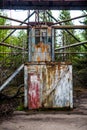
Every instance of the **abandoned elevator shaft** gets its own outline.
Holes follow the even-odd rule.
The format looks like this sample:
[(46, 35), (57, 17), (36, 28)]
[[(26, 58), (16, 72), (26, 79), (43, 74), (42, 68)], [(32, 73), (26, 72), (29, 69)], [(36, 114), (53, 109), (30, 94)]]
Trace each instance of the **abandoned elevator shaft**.
[(72, 65), (68, 63), (62, 62), (55, 62), (54, 48), (55, 40), (55, 35), (53, 26), (52, 28), (48, 26), (46, 28), (42, 28), (45, 26), (41, 24), (40, 28), (37, 28), (37, 26), (33, 26), (30, 30), (29, 28), (29, 35), (28, 54), (28, 60), (29, 60), (26, 64), (25, 62), (24, 73), (25, 91), (25, 107), (28, 107), (29, 109), (48, 108), (61, 108), (66, 107), (73, 108), (73, 96), (72, 91), (73, 93), (72, 82)]

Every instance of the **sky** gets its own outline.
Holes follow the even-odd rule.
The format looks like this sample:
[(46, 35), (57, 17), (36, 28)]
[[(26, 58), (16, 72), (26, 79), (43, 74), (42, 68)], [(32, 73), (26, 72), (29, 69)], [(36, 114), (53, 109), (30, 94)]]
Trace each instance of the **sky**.
[[(28, 11), (24, 10), (6, 10), (5, 12), (7, 13), (8, 17), (9, 17), (23, 21), (23, 20), (27, 18), (28, 14)], [(79, 10), (72, 10), (74, 11), (70, 11), (72, 19), (74, 17), (76, 17), (82, 15), (82, 12)], [(58, 12), (60, 11), (54, 10), (53, 11), (53, 16), (56, 18), (58, 18), (59, 13)], [(72, 21), (77, 25), (78, 24), (80, 24), (79, 21), (80, 20), (82, 19), (80, 19)], [(10, 21), (11, 24), (12, 22), (12, 25), (18, 25), (19, 23), (14, 22)], [(30, 20), (30, 21), (34, 21), (34, 15), (33, 15)], [(32, 11), (31, 10), (31, 12), (32, 12)]]

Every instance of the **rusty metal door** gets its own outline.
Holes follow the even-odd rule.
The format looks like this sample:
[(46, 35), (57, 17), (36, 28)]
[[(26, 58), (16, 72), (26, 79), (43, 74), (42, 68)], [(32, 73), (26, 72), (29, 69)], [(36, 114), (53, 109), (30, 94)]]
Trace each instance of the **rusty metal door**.
[(28, 92), (28, 108), (31, 109), (36, 109), (40, 107), (40, 81), (39, 74), (32, 73), (31, 75), (29, 72), (28, 77), (28, 87), (29, 85)]
[[(26, 73), (28, 74), (28, 78), (25, 78), (27, 83), (28, 90), (28, 102), (26, 99), (27, 104), (30, 110), (31, 109), (35, 109), (44, 107), (45, 108), (57, 108), (68, 107), (73, 108), (73, 94), (72, 77), (72, 65), (67, 64), (65, 63), (61, 63), (59, 64), (55, 62), (46, 63), (40, 62), (39, 64), (37, 63), (28, 63)], [(25, 86), (26, 88), (26, 83)], [(26, 93), (26, 91), (24, 92)], [(26, 77), (26, 74), (25, 75)]]

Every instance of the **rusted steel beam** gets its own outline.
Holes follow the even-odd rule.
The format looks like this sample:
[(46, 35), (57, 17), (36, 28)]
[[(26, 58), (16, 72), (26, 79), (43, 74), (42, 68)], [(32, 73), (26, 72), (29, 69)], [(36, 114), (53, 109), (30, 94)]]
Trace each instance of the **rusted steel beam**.
[(7, 29), (27, 29), (29, 27), (27, 26), (17, 26), (19, 25), (15, 26), (11, 25), (12, 26), (8, 25), (10, 26), (6, 25), (0, 25), (0, 29), (4, 29), (2, 30)]
[(8, 55), (13, 54), (15, 55), (16, 54), (27, 54), (29, 52), (0, 52), (0, 54), (10, 54)]
[(55, 49), (55, 51), (64, 49), (72, 47), (74, 47), (82, 45), (87, 44), (87, 41), (83, 41), (85, 42), (81, 42), (70, 45), (65, 46)]
[[(61, 25), (57, 26), (52, 26), (52, 28), (57, 29), (87, 29), (87, 25)], [(4, 25), (0, 25), (0, 29), (27, 29), (32, 27), (30, 26), (17, 26), (19, 25), (15, 26), (10, 26)], [(38, 26), (35, 28), (39, 29), (40, 28), (44, 29), (48, 27), (47, 26), (43, 27)]]
[(87, 52), (55, 52), (55, 54), (87, 54)]
[(27, 50), (27, 49), (17, 46), (12, 45), (5, 43), (0, 43), (1, 46), (4, 46), (13, 48), (21, 50)]
[(0, 88), (0, 92), (7, 87), (7, 86), (14, 78), (24, 67), (24, 64), (22, 64), (10, 77), (4, 82), (5, 83), (1, 85)]
[(63, 23), (74, 20), (85, 17), (87, 16), (87, 14), (80, 16), (69, 19), (56, 22), (57, 23), (53, 23), (54, 25), (57, 24)]
[(9, 17), (0, 15), (1, 18), (7, 19), (17, 22), (25, 24), (29, 24), (27, 23), (16, 19), (10, 18)]
[(48, 62), (50, 61), (41, 62), (43, 61), (39, 62), (34, 61), (30, 62), (26, 62), (25, 65), (46, 65), (44, 64), (48, 65), (52, 64), (53, 65), (57, 64), (55, 65), (61, 65), (59, 64), (63, 65), (67, 64), (65, 65), (71, 65), (73, 63), (69, 62), (60, 62), (62, 63), (58, 62), (53, 62), (55, 61), (51, 62), (53, 61)]
[[(24, 26), (26, 25), (22, 26), (18, 25), (20, 26), (16, 25), (17, 26), (10, 25), (12, 26), (8, 25), (10, 26), (4, 25), (0, 25), (0, 29), (17, 29), (15, 30), (20, 29), (27, 29), (32, 27), (30, 26)], [(34, 28), (39, 29), (46, 29), (48, 27), (46, 26), (42, 27), (38, 25), (38, 26)]]
[(53, 28), (58, 29), (87, 29), (87, 25), (63, 25), (59, 26), (52, 26)]
[(52, 22), (28, 22), (28, 25), (34, 26), (39, 25), (46, 25), (51, 26), (55, 24)]

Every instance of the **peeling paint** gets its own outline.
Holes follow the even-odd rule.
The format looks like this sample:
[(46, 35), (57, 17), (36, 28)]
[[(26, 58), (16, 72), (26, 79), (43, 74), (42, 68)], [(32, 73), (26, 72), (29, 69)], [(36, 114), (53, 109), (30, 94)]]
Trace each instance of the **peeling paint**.
[(29, 74), (28, 78), (29, 76), (28, 83), (29, 88), (28, 93), (28, 97), (29, 101), (28, 99), (28, 105), (29, 109), (33, 109), (31, 108), (35, 109), (40, 107), (40, 93), (39, 95), (40, 90), (40, 86), (39, 75), (37, 74), (32, 74), (34, 73), (30, 74)]
[[(72, 91), (73, 93), (72, 84), (72, 65), (68, 64), (70, 63), (60, 62), (55, 62), (54, 47), (54, 34), (55, 30), (53, 28), (49, 27), (45, 28), (45, 29), (33, 27), (30, 32), (29, 34), (30, 38), (29, 43), (29, 56), (30, 62), (26, 63), (26, 67), (27, 72), (25, 72), (25, 79), (29, 80), (24, 82), (28, 84), (26, 85), (25, 83), (25, 87), (28, 88), (26, 96), (27, 94), (29, 99), (25, 98), (27, 101), (24, 102), (28, 104), (27, 105), (29, 109), (46, 108), (57, 108), (68, 107), (73, 108), (73, 98)], [(26, 79), (26, 74), (28, 76)], [(40, 26), (43, 27), (45, 26)]]
[[(41, 107), (49, 108), (58, 107), (73, 107), (72, 94), (72, 65), (59, 63), (59, 64), (55, 62), (50, 62), (50, 64), (46, 62), (40, 62), (38, 65), (38, 62), (34, 64), (30, 63), (28, 63), (27, 68), (28, 71), (27, 72), (29, 77), (30, 77), (32, 73), (36, 76), (37, 76), (37, 81), (35, 77), (32, 78), (34, 79), (29, 79), (30, 84), (28, 84), (29, 89), (30, 87), (29, 91), (34, 91), (31, 89), (33, 86), (32, 85), (34, 81), (34, 87), (36, 86), (38, 86), (38, 94), (36, 91), (36, 95), (38, 95), (34, 98), (38, 97), (37, 103), (38, 101), (39, 103), (40, 104), (35, 106), (37, 107), (32, 106), (34, 105), (28, 105), (33, 107), (28, 107), (33, 109)], [(31, 101), (32, 100), (29, 100), (29, 104)], [(33, 93), (31, 92), (30, 92), (28, 93)], [(39, 75), (39, 79), (38, 77)]]
[(30, 32), (29, 33), (29, 54), (28, 58), (29, 56), (29, 61), (39, 61), (37, 62), (44, 61), (51, 61), (51, 57), (52, 53), (51, 55), (52, 47), (52, 28), (50, 27), (42, 28), (46, 26), (45, 25), (41, 25), (41, 27), (37, 29), (34, 25), (34, 28), (33, 26)]
[(37, 62), (44, 61), (51, 61), (51, 57), (50, 52), (51, 52), (50, 47), (50, 45), (42, 43), (44, 42), (39, 42), (38, 44), (33, 46), (34, 53), (33, 51), (32, 56), (32, 61), (39, 61)]

